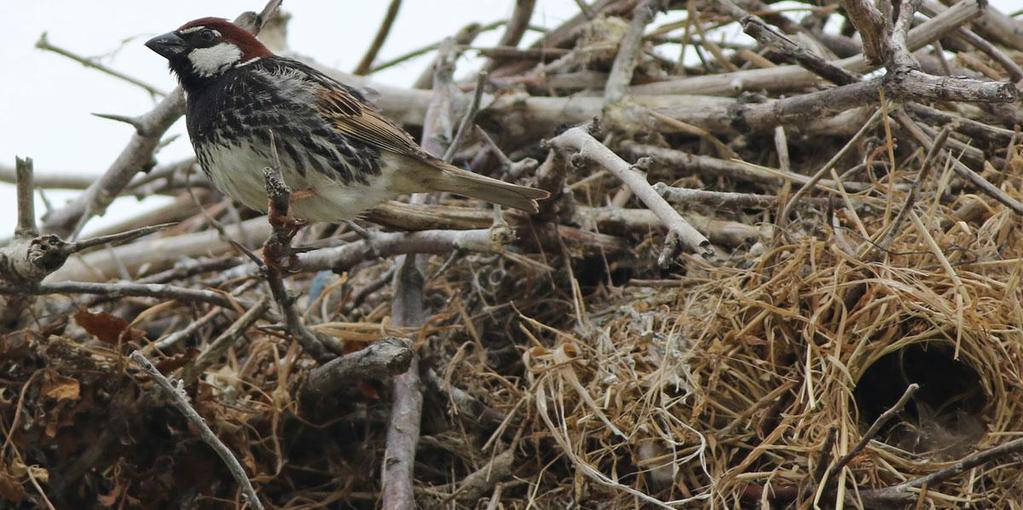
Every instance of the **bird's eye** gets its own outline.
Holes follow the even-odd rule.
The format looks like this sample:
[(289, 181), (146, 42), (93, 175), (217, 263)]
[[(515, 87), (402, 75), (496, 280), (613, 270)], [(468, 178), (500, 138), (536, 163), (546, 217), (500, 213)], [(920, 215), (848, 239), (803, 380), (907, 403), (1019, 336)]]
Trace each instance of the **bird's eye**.
[(205, 29), (199, 32), (199, 37), (201, 41), (206, 42), (212, 42), (216, 39), (216, 35), (214, 31), (209, 29)]

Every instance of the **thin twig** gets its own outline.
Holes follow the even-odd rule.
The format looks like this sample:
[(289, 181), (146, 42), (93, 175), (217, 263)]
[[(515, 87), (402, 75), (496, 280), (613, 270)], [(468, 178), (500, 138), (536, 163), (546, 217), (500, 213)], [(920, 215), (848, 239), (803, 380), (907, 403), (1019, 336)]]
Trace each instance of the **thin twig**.
[(883, 111), (879, 108), (872, 116), (838, 153), (837, 153), (824, 165), (805, 183), (789, 199), (776, 221), (781, 228), (787, 223), (788, 216), (794, 205), (800, 198), (811, 190), (846, 154), (854, 148), (861, 138), (873, 128), (875, 124), (880, 118)]
[(132, 297), (146, 297), (177, 300), (183, 303), (201, 302), (234, 309), (234, 303), (222, 293), (216, 291), (195, 289), (161, 284), (140, 284), (128, 282), (106, 283), (78, 282), (54, 282), (28, 286), (0, 284), (0, 294), (11, 295), (87, 294), (102, 295), (109, 298)]
[(36, 49), (53, 52), (77, 62), (86, 67), (91, 68), (129, 83), (138, 86), (153, 96), (166, 97), (169, 93), (157, 87), (108, 67), (100, 63), (95, 59), (82, 56), (71, 51), (51, 44), (48, 38), (48, 34), (43, 32), (35, 44)]
[(473, 98), (468, 109), (462, 119), (454, 137), (444, 153), (443, 159), (448, 162), (452, 161), (454, 155), (463, 141), (470, 127), (475, 125), (475, 120), (478, 113), (486, 82), (487, 74), (485, 71), (480, 71), (477, 76), (476, 86)]
[(269, 307), (269, 302), (265, 294), (250, 308), (229, 327), (225, 330), (201, 353), (182, 368), (180, 379), (185, 386), (189, 386), (229, 348), (234, 345), (238, 338), (244, 335), (245, 331), (263, 316)]
[[(1018, 215), (1023, 215), (1023, 204), (993, 184), (981, 175), (971, 169), (956, 158), (951, 158), (952, 167), (955, 172), (983, 192), (1009, 208)], [(893, 115), (896, 121), (903, 128), (920, 144), (929, 151), (935, 144), (928, 135), (921, 130), (911, 118), (903, 111), (899, 110)], [(943, 157), (946, 151), (940, 151)]]
[[(720, 208), (744, 209), (749, 208), (769, 209), (778, 206), (780, 196), (749, 193), (723, 192), (667, 186), (663, 183), (655, 183), (652, 188), (669, 202), (681, 205), (692, 205), (697, 204)], [(818, 206), (827, 206), (836, 202), (832, 198), (807, 198), (800, 202)]]
[(737, 21), (741, 24), (745, 33), (756, 39), (765, 47), (774, 47), (808, 70), (838, 85), (846, 85), (860, 80), (859, 76), (847, 70), (830, 63), (785, 35), (776, 31), (757, 16), (749, 14), (730, 0), (717, 0), (720, 5)]
[(373, 62), (378, 54), (388, 36), (391, 29), (396, 18), (401, 5), (401, 0), (391, 0), (383, 20), (370, 46), (352, 73), (356, 75), (366, 75), (371, 71)]
[(130, 356), (145, 372), (151, 376), (168, 399), (184, 416), (187, 422), (198, 431), (201, 439), (216, 452), (237, 482), (249, 503), (257, 510), (262, 510), (263, 506), (241, 464), (230, 450), (216, 435), (189, 402), (183, 388), (175, 385), (156, 369), (148, 359), (140, 351), (133, 351)]
[(951, 131), (950, 126), (944, 126), (928, 151), (917, 177), (912, 184), (909, 192), (903, 205), (896, 215), (884, 236), (877, 244), (877, 250), (886, 251), (895, 237), (899, 233), (904, 222), (908, 217), (908, 213), (914, 205), (918, 197), (921, 185), (926, 179), (935, 161), (941, 153)]
[(836, 473), (840, 472), (847, 464), (864, 450), (871, 440), (875, 438), (883, 426), (902, 411), (912, 397), (919, 388), (919, 384), (913, 383), (908, 386), (900, 398), (888, 409), (876, 418), (871, 425), (849, 452), (838, 459), (830, 470), (831, 472)]

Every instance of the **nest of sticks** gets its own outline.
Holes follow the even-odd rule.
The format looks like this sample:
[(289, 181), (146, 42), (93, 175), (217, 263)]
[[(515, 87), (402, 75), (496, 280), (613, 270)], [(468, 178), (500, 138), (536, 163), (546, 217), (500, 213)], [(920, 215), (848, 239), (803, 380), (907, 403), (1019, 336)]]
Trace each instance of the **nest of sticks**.
[[(897, 7), (850, 0), (783, 13), (757, 0), (694, 2), (600, 0), (526, 48), (518, 47), (536, 2), (518, 2), (509, 21), (491, 26), (471, 25), (439, 47), (434, 63), (412, 89), (378, 87), (381, 109), (420, 136), (426, 149), (479, 172), (544, 188), (553, 194), (536, 215), (494, 210), (449, 196), (385, 204), (354, 224), (296, 227), (286, 219), (289, 193), (275, 169), (266, 169), (271, 219), (235, 207), (206, 183), (192, 161), (163, 163), (140, 174), (184, 102), (179, 92), (168, 93), (153, 111), (127, 120), (138, 131), (102, 180), (35, 171), (28, 159), (0, 173), (19, 186), (18, 229), (0, 250), (2, 341), (0, 345), (0, 497), (13, 507), (212, 508), (636, 508), (1013, 507), (1021, 491), (1023, 347), (1020, 109), (1021, 22), (981, 2), (902, 1)], [(78, 241), (82, 227), (119, 195), (173, 195), (174, 203)], [(285, 26), (273, 0), (261, 13), (245, 13), (237, 21), (280, 46)], [(83, 195), (34, 222), (33, 189), (79, 186)], [(459, 82), (452, 78), (458, 54), (482, 53), (487, 73)], [(716, 43), (735, 21), (757, 43)], [(472, 47), (476, 34), (503, 27), (500, 47)], [(356, 74), (378, 71), (375, 43)], [(678, 43), (701, 58), (697, 66), (678, 59)], [(840, 32), (824, 31), (828, 20), (843, 22)], [(326, 69), (352, 83), (366, 79)]]

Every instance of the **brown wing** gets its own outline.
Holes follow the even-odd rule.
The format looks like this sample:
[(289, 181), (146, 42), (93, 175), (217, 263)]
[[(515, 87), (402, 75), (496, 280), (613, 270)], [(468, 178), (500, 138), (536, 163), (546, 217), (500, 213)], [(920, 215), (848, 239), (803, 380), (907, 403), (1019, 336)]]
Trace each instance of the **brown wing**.
[(386, 118), (369, 105), (363, 102), (345, 87), (330, 87), (322, 86), (315, 93), (318, 101), (317, 107), (336, 129), (348, 136), (367, 144), (381, 149), (428, 162), (433, 159), (428, 157), (409, 134)]

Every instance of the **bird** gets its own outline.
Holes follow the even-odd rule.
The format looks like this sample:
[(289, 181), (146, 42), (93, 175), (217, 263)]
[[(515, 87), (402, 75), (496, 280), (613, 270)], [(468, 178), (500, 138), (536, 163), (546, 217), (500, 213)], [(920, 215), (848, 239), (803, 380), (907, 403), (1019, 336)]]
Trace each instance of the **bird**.
[(202, 170), (218, 189), (251, 209), (265, 212), (269, 208), (263, 170), (268, 167), (279, 168), (284, 181), (292, 191), (289, 215), (299, 220), (337, 223), (353, 220), (368, 209), (404, 194), (423, 192), (448, 192), (534, 213), (538, 210), (537, 200), (549, 197), (546, 191), (501, 181), (465, 170), (429, 154), (417, 144), (411, 135), (381, 113), (359, 89), (345, 84), (297, 60), (274, 54), (251, 33), (224, 18), (207, 17), (190, 21), (174, 31), (151, 38), (145, 45), (167, 60), (172, 73), (177, 76), (185, 95), (187, 132)]

